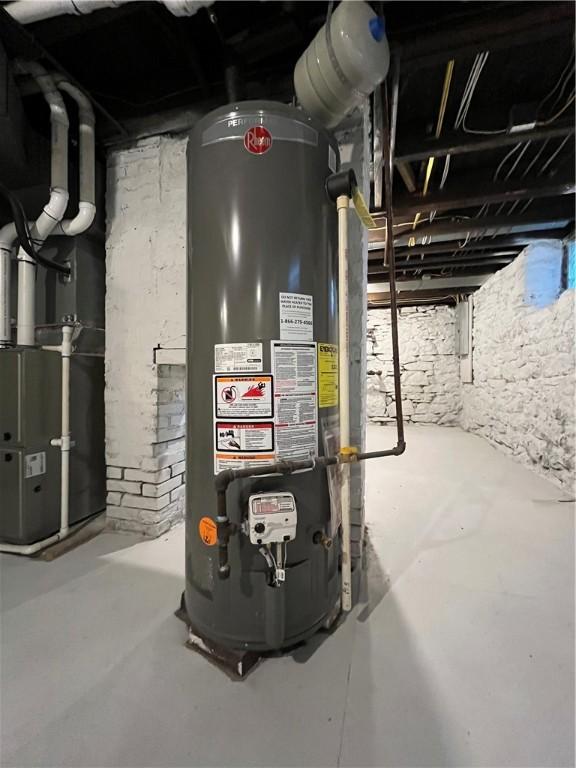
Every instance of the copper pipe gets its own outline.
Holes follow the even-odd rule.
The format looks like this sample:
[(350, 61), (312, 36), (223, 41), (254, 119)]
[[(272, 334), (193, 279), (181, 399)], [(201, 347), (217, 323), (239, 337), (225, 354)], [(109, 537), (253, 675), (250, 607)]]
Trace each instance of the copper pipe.
[(382, 85), (383, 121), (382, 131), (383, 139), (383, 150), (385, 154), (384, 171), (384, 192), (383, 196), (386, 213), (386, 233), (384, 265), (388, 267), (389, 275), (392, 347), (393, 359), (394, 391), (395, 395), (397, 436), (397, 448), (403, 453), (405, 446), (400, 371), (398, 331), (398, 318), (396, 284), (396, 275), (393, 222), (392, 187), (392, 172), (393, 164), (392, 139), (390, 129), (390, 116), (387, 81)]

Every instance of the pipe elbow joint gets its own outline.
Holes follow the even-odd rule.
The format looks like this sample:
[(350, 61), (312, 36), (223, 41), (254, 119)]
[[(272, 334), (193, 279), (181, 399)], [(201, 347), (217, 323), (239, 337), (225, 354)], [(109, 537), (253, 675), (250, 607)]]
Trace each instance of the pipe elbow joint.
[(54, 234), (62, 234), (68, 236), (74, 236), (84, 232), (92, 225), (96, 211), (96, 207), (93, 203), (87, 202), (80, 202), (78, 214), (73, 219), (61, 221), (55, 228)]
[(35, 61), (27, 61), (20, 59), (16, 59), (14, 63), (15, 70), (21, 73), (29, 75), (35, 79), (49, 106), (52, 120), (68, 127), (69, 121), (67, 111), (62, 97), (52, 77), (41, 64)]
[(341, 171), (333, 174), (326, 179), (325, 187), (329, 198), (335, 203), (339, 197), (344, 196), (348, 199), (352, 197), (357, 186), (357, 181), (354, 170), (350, 169), (345, 171)]
[(55, 91), (58, 95), (58, 98), (50, 101), (49, 102), (50, 111), (52, 120), (69, 129), (69, 120), (66, 108), (62, 99), (59, 93)]
[(60, 222), (62, 220), (68, 204), (69, 196), (68, 191), (62, 188), (55, 187), (51, 189), (49, 202), (44, 207), (44, 213), (56, 222)]
[(87, 125), (93, 128), (95, 124), (95, 117), (91, 102), (88, 96), (79, 88), (70, 82), (63, 76), (57, 73), (52, 73), (52, 78), (58, 89), (67, 93), (76, 101), (80, 120), (80, 131), (83, 125)]
[(0, 228), (0, 250), (5, 250), (11, 252), (17, 239), (17, 233), (15, 224), (12, 222)]
[(216, 491), (220, 493), (225, 493), (229, 485), (234, 479), (234, 474), (232, 470), (223, 470), (216, 475), (214, 480)]

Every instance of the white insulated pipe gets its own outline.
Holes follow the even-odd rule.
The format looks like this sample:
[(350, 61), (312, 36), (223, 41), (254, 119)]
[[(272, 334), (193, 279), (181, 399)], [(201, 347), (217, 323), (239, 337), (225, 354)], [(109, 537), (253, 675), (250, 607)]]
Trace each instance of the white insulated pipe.
[(0, 552), (25, 555), (31, 555), (67, 537), (70, 531), (69, 524), (69, 490), (71, 438), (70, 429), (70, 361), (72, 350), (73, 326), (65, 325), (62, 329), (62, 342), (60, 346), (52, 347), (43, 347), (43, 349), (60, 352), (61, 358), (62, 371), (61, 378), (61, 436), (51, 440), (51, 445), (60, 447), (61, 455), (61, 485), (60, 526), (58, 532), (47, 538), (29, 545), (20, 545), (0, 543)]
[[(31, 228), (30, 232), (36, 248), (40, 248), (43, 243), (63, 217), (68, 203), (68, 132), (69, 122), (64, 102), (51, 77), (42, 66), (34, 62), (17, 61), (18, 70), (32, 76), (37, 82), (50, 108), (51, 130), (51, 184), (50, 197), (42, 212)], [(35, 274), (36, 264), (21, 246), (18, 253), (18, 298), (17, 321), (17, 345), (33, 346), (35, 342)]]
[[(340, 195), (336, 200), (338, 220), (338, 252), (339, 322), (339, 398), (340, 450), (350, 447), (349, 371), (349, 318), (348, 285), (348, 216), (349, 200), (346, 195)], [(343, 462), (340, 466), (341, 487), (340, 491), (342, 536), (342, 581), (341, 594), (343, 612), (349, 612), (352, 607), (351, 546), (350, 495), (350, 465)]]
[(11, 347), (11, 314), (10, 291), (11, 267), (11, 248), (6, 247), (0, 243), (0, 348)]
[[(19, 71), (30, 75), (36, 80), (50, 108), (51, 130), (51, 186), (49, 199), (36, 221), (29, 223), (30, 233), (36, 247), (40, 247), (46, 238), (63, 218), (68, 202), (68, 132), (69, 122), (64, 102), (51, 77), (42, 66), (34, 62), (25, 62), (18, 60), (15, 65)], [(35, 342), (35, 262), (21, 247), (18, 252), (18, 295), (17, 344), (25, 346), (33, 346)], [(0, 229), (0, 347), (11, 345), (10, 270), (10, 257), (17, 235), (15, 224), (11, 223)], [(87, 220), (84, 212), (82, 220)]]
[(21, 248), (18, 254), (18, 278), (17, 301), (17, 335), (16, 342), (18, 346), (35, 346), (35, 286), (36, 264)]
[(17, 233), (15, 223), (13, 222), (3, 226), (0, 230), (0, 348), (6, 348), (12, 346), (11, 321), (11, 261), (12, 251), (17, 238)]
[[(4, 10), (18, 22), (25, 25), (62, 15), (75, 15), (79, 16), (88, 14), (94, 11), (118, 7), (134, 0), (17, 0), (4, 6)], [(190, 16), (195, 14), (200, 8), (211, 5), (214, 0), (158, 0), (176, 16)]]
[(95, 195), (95, 119), (93, 108), (89, 99), (79, 88), (55, 74), (53, 78), (56, 85), (60, 90), (69, 94), (77, 102), (79, 114), (79, 207), (78, 212), (74, 218), (61, 221), (54, 228), (52, 234), (74, 236), (86, 231), (91, 225), (96, 214)]
[(19, 60), (15, 61), (15, 69), (21, 73), (30, 75), (35, 79), (50, 108), (51, 128), (51, 187), (68, 190), (68, 135), (69, 121), (65, 105), (61, 95), (58, 90), (51, 75), (37, 62)]
[(60, 447), (61, 453), (61, 502), (60, 537), (64, 538), (69, 532), (69, 478), (71, 437), (70, 430), (70, 361), (72, 349), (72, 343), (73, 327), (65, 324), (62, 328), (62, 343), (60, 349), (62, 363), (61, 408), (61, 437), (51, 440), (51, 445)]
[(57, 533), (47, 538), (29, 545), (21, 545), (11, 544), (0, 542), (0, 553), (17, 554), (28, 556), (28, 555), (32, 555), (49, 546), (61, 540), (62, 536), (58, 533)]
[[(35, 292), (36, 262), (20, 247), (18, 253), (17, 322), (17, 346), (35, 346)], [(36, 247), (38, 249), (64, 215), (68, 202), (68, 192), (61, 189), (53, 188), (48, 202), (40, 215), (31, 228), (30, 233)]]

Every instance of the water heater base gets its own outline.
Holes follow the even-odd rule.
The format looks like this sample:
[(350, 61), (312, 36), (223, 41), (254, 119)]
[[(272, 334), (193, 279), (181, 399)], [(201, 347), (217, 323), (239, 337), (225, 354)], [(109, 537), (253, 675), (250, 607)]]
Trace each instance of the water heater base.
[(185, 606), (185, 597), (184, 592), (181, 597), (180, 607), (175, 612), (176, 617), (185, 623), (188, 629), (187, 647), (199, 653), (235, 680), (244, 679), (251, 670), (259, 663), (263, 656), (259, 652), (233, 649), (220, 645), (198, 634), (191, 625)]

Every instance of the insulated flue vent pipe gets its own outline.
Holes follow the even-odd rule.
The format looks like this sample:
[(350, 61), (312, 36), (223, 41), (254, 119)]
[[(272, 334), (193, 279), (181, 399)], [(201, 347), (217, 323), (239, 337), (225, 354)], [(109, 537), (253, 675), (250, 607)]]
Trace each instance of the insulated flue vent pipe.
[[(68, 133), (69, 121), (64, 101), (52, 78), (41, 65), (35, 62), (27, 62), (17, 61), (16, 65), (20, 72), (31, 75), (36, 80), (50, 108), (51, 130), (51, 168), (50, 197), (42, 212), (30, 228), (30, 233), (37, 251), (64, 216), (68, 203)], [(24, 346), (33, 346), (35, 342), (35, 261), (21, 246), (18, 252), (18, 297), (17, 320), (17, 344)]]
[(6, 247), (0, 243), (0, 348), (10, 347), (11, 343), (11, 306), (10, 299), (11, 247)]
[(94, 219), (96, 211), (95, 198), (95, 118), (91, 103), (88, 97), (78, 88), (58, 75), (54, 75), (54, 81), (60, 90), (70, 95), (77, 102), (79, 113), (79, 210), (74, 218), (61, 221), (54, 229), (53, 234), (61, 234), (71, 236), (77, 235), (87, 230), (91, 225)]
[[(134, 0), (17, 0), (4, 6), (4, 10), (17, 21), (22, 24), (28, 24), (63, 15), (72, 15), (81, 16), (100, 10), (118, 7)], [(192, 16), (201, 8), (211, 5), (214, 0), (158, 0), (172, 13), (177, 16)]]

